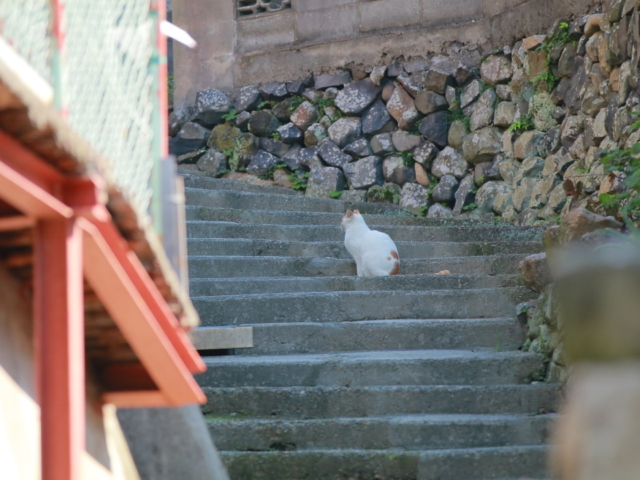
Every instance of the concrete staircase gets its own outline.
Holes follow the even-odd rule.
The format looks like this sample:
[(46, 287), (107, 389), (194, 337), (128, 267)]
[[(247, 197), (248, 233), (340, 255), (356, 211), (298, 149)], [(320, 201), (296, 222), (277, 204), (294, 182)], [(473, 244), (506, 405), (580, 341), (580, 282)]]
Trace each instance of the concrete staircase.
[[(531, 297), (515, 275), (517, 263), (525, 255), (539, 250), (539, 229), (415, 219), (393, 206), (371, 204), (349, 205), (360, 209), (371, 227), (390, 233), (399, 248), (403, 277), (359, 278), (344, 246), (339, 222), (348, 205), (335, 200), (306, 198), (291, 190), (257, 186), (186, 175), (191, 294), (206, 329), (224, 326), (253, 326), (254, 348), (204, 357), (209, 370), (197, 378), (209, 397), (205, 412), (212, 435), (233, 480), (391, 480), (471, 480), (537, 478), (545, 477), (546, 438), (559, 394), (555, 385), (529, 383), (543, 365), (540, 356), (517, 351), (524, 335), (514, 316), (516, 303)], [(432, 275), (446, 268), (452, 275)]]

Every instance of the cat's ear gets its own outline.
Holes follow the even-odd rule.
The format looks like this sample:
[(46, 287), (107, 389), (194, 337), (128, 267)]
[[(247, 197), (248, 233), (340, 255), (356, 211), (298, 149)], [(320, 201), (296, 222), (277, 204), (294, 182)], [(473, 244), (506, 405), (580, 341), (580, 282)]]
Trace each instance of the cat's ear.
[(354, 209), (353, 214), (357, 214), (360, 215), (360, 214), (359, 210), (355, 210)]
[(354, 212), (350, 210), (347, 210), (345, 216), (345, 218), (351, 218)]

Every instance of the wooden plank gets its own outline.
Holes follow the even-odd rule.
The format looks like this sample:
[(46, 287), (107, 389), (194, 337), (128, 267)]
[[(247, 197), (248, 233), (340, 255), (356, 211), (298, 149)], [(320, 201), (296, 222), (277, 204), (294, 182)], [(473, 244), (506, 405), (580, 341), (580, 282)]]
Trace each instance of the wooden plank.
[(82, 473), (82, 455), (85, 449), (85, 378), (82, 249), (82, 234), (75, 220), (40, 220), (35, 227), (34, 313), (36, 372), (38, 400), (41, 410), (41, 436), (42, 480), (56, 480), (61, 479), (80, 480)]
[(188, 334), (197, 350), (214, 350), (244, 348), (253, 348), (253, 327), (200, 327), (193, 330)]

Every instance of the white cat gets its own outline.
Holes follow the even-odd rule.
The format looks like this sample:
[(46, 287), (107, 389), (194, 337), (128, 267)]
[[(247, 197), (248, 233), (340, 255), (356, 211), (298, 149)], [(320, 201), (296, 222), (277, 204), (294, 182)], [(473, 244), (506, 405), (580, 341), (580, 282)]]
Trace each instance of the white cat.
[(400, 263), (397, 248), (391, 238), (385, 233), (369, 229), (358, 210), (353, 211), (348, 209), (340, 224), (345, 231), (345, 246), (356, 262), (357, 276), (377, 276), (398, 275), (400, 271)]

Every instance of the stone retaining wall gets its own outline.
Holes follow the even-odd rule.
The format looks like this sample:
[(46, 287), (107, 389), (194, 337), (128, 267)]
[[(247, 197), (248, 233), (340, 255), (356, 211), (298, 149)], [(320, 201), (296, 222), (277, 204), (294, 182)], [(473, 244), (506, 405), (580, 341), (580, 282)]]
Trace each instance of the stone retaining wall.
[(633, 122), (631, 112), (639, 102), (637, 45), (640, 40), (640, 16), (635, 1), (616, 1), (610, 13), (589, 15), (570, 22), (559, 21), (544, 35), (531, 36), (508, 46), (488, 52), (476, 45), (451, 47), (449, 54), (312, 76), (303, 81), (277, 82), (243, 87), (228, 95), (216, 89), (199, 92), (195, 106), (176, 110), (171, 117), (172, 148), (185, 168), (203, 169), (217, 176), (243, 171), (288, 187), (305, 188), (307, 195), (365, 201), (398, 202), (414, 213), (443, 218), (462, 215), (496, 217), (525, 226), (557, 221), (562, 213), (578, 206), (598, 209), (598, 195), (621, 190), (623, 175), (606, 175), (598, 151), (635, 144), (640, 135), (625, 128)]
[[(593, 0), (293, 0), (289, 2), (254, 2), (261, 13), (252, 13), (257, 7), (237, 7), (238, 0), (174, 0), (173, 5), (173, 21), (190, 32), (200, 44), (193, 52), (177, 44), (175, 54), (175, 104), (178, 109), (193, 101), (198, 91), (213, 87), (226, 91), (244, 85), (298, 78), (312, 72), (354, 65), (372, 65), (388, 62), (399, 57), (421, 57), (429, 53), (440, 53), (453, 42), (484, 44), (489, 49), (511, 43), (516, 39), (548, 28), (555, 19), (585, 13), (599, 1)], [(269, 4), (280, 5), (281, 10), (271, 12)], [(253, 2), (241, 1), (242, 6)]]

